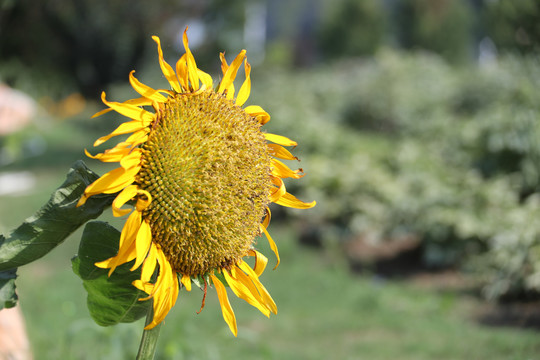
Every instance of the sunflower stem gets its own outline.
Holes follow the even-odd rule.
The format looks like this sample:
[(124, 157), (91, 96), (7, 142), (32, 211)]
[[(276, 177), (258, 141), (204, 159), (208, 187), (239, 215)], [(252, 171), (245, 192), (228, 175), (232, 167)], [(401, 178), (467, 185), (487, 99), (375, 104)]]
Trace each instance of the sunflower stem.
[[(154, 328), (143, 331), (138, 353), (136, 359), (139, 360), (153, 360), (157, 343), (159, 337), (160, 329), (162, 323), (158, 323)], [(152, 322), (153, 316), (153, 310), (151, 307), (147, 314), (145, 323), (145, 327)]]

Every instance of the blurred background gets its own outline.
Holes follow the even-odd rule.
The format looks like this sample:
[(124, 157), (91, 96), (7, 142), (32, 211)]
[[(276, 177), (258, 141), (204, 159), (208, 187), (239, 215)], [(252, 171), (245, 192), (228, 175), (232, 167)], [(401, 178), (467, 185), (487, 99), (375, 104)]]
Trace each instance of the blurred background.
[[(317, 208), (301, 211), (274, 207), (271, 231), (280, 248), (282, 263), (275, 272), (267, 271), (262, 278), (279, 307), (279, 315), (268, 320), (243, 302), (233, 300), (239, 324), (239, 339), (233, 339), (221, 317), (216, 295), (212, 293), (202, 314), (196, 315), (203, 294), (183, 293), (163, 326), (157, 359), (487, 359), (534, 359), (540, 352), (540, 40), (540, 3), (536, 0), (181, 0), (139, 1), (99, 0), (0, 1), (0, 233), (8, 232), (45, 203), (75, 160), (85, 158), (83, 148), (90, 149), (94, 140), (117, 127), (124, 119), (112, 113), (92, 120), (91, 115), (103, 108), (99, 96), (104, 89), (109, 100), (123, 101), (137, 96), (126, 79), (133, 68), (141, 82), (166, 89), (151, 34), (160, 36), (167, 60), (173, 64), (183, 52), (181, 34), (187, 25), (191, 48), (200, 67), (218, 78), (220, 50), (230, 59), (244, 47), (253, 66), (251, 104), (260, 105), (273, 116), (266, 130), (290, 137), (300, 143), (295, 152), (307, 176), (286, 186), (305, 201), (317, 200)], [(142, 322), (104, 329), (94, 324), (86, 309), (84, 288), (71, 270), (70, 259), (76, 253), (80, 231), (43, 259), (19, 270), (18, 291), (35, 359), (131, 359), (137, 351)], [(89, 167), (101, 174), (113, 168), (87, 158)], [(258, 244), (268, 254), (265, 239)], [(120, 228), (124, 222), (107, 218)]]

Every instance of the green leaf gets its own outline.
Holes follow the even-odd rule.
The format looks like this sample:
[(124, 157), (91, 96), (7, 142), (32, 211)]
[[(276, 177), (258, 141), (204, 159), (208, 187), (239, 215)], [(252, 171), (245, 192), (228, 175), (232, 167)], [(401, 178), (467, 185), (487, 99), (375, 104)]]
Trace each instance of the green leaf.
[(65, 240), (69, 235), (86, 222), (99, 216), (114, 200), (116, 194), (97, 195), (90, 198), (85, 205), (77, 208), (76, 204), (87, 186), (100, 177), (85, 166), (83, 161), (77, 161), (68, 172), (66, 181), (52, 194), (50, 199), (39, 211), (5, 237), (0, 235), (0, 271), (11, 269), (27, 264), (43, 256)]
[(17, 269), (12, 269), (0, 272), (0, 310), (6, 308), (10, 308), (15, 306), (17, 302), (18, 297), (15, 291), (15, 280), (17, 276)]
[(109, 326), (122, 322), (126, 323), (135, 321), (146, 315), (150, 308), (152, 301), (139, 301), (139, 299), (149, 296), (133, 286), (131, 282), (141, 278), (141, 267), (134, 271), (129, 271), (134, 261), (117, 267), (110, 277), (108, 277), (109, 269), (98, 268), (93, 264), (107, 259), (117, 254), (120, 236), (120, 232), (110, 225), (104, 222), (95, 221), (86, 224), (82, 237), (78, 255), (72, 259), (73, 270), (83, 281), (83, 285), (88, 292), (87, 303), (92, 318), (101, 326)]

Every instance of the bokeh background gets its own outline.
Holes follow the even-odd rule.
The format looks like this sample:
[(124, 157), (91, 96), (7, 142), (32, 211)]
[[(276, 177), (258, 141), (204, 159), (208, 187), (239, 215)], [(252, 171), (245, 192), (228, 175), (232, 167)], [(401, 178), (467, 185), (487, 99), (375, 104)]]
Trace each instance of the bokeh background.
[[(168, 86), (160, 72), (152, 34), (161, 37), (166, 58), (173, 64), (182, 52), (181, 33), (189, 25), (190, 44), (200, 68), (219, 77), (219, 51), (231, 57), (244, 47), (253, 66), (251, 104), (260, 105), (273, 116), (267, 131), (285, 135), (300, 142), (295, 151), (307, 176), (286, 186), (305, 201), (317, 200), (317, 208), (301, 211), (275, 208), (271, 231), (280, 249), (282, 263), (276, 271), (267, 271), (262, 279), (278, 304), (279, 314), (268, 320), (244, 302), (232, 300), (239, 322), (239, 337), (234, 339), (223, 321), (215, 294), (210, 292), (205, 310), (197, 316), (203, 293), (182, 293), (163, 327), (156, 359), (536, 359), (540, 353), (540, 67), (540, 3), (536, 0), (238, 0), (184, 0), (136, 1), (102, 0), (5, 0), (0, 3), (0, 233), (6, 233), (39, 208), (62, 181), (68, 169), (98, 137), (113, 130), (124, 119), (112, 113), (93, 120), (90, 116), (104, 107), (99, 100), (103, 89), (111, 100), (123, 101), (136, 96), (126, 80), (134, 68), (140, 80), (154, 87)], [(77, 253), (79, 231), (46, 257), (19, 270), (18, 291), (35, 359), (131, 359), (136, 353), (143, 322), (104, 329), (94, 323), (86, 310), (86, 296), (80, 280), (71, 271), (70, 258)], [(87, 164), (101, 175), (112, 168), (88, 158)], [(105, 218), (121, 228), (123, 222), (109, 216)], [(268, 254), (267, 242), (260, 238), (259, 247)]]

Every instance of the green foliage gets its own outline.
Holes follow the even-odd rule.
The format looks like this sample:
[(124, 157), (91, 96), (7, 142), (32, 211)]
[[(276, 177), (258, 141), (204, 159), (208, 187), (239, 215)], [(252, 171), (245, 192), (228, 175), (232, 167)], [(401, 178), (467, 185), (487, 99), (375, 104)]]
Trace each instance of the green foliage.
[(16, 268), (34, 261), (45, 255), (61, 243), (72, 233), (87, 221), (97, 217), (111, 204), (114, 197), (111, 195), (93, 196), (84, 206), (76, 207), (77, 203), (87, 186), (100, 177), (90, 170), (82, 161), (77, 161), (69, 171), (66, 180), (51, 196), (50, 200), (37, 212), (5, 237), (0, 234), (0, 271)]
[[(540, 64), (533, 58), (505, 57), (488, 67), (453, 68), (436, 56), (425, 54), (408, 54), (383, 51), (371, 62), (341, 62), (328, 72), (312, 71), (284, 79), (274, 72), (265, 89), (254, 90), (255, 96), (276, 99), (276, 106), (268, 109), (273, 116), (272, 131), (289, 135), (300, 143), (296, 153), (307, 162), (301, 164), (307, 174), (300, 184), (304, 190), (292, 187), (301, 198), (316, 199), (319, 206), (299, 215), (319, 227), (327, 240), (359, 235), (381, 241), (397, 238), (400, 233), (413, 234), (421, 239), (426, 263), (434, 267), (462, 265), (476, 272), (487, 296), (494, 298), (511, 294), (539, 292), (540, 260), (537, 249), (540, 243), (540, 222), (536, 221), (537, 203), (536, 197), (540, 184), (540, 122)], [(288, 85), (274, 89), (280, 82)]]
[(462, 62), (470, 58), (469, 49), (472, 39), (472, 12), (468, 1), (460, 0), (399, 0), (394, 11), (395, 23), (395, 33), (401, 46), (407, 49), (419, 48), (429, 50), (439, 54), (449, 61), (456, 62)]
[(131, 283), (141, 277), (141, 268), (134, 271), (130, 270), (133, 265), (133, 261), (117, 267), (112, 274), (108, 276), (109, 269), (98, 268), (94, 264), (114, 256), (118, 253), (118, 248), (120, 237), (120, 232), (105, 222), (89, 222), (85, 227), (80, 244), (78, 254), (72, 261), (73, 270), (83, 281), (84, 287), (88, 293), (87, 302), (88, 308), (93, 319), (101, 326), (108, 326), (120, 323), (127, 323), (135, 321), (145, 316), (151, 307), (151, 301), (138, 301), (143, 298), (147, 298), (147, 294), (134, 287)]
[(372, 55), (381, 45), (384, 39), (386, 30), (386, 15), (380, 1), (374, 0), (354, 1), (356, 0), (344, 0), (339, 2), (335, 1), (331, 2), (330, 10), (325, 12), (326, 18), (319, 34), (319, 39), (321, 50), (326, 57), (331, 58), (350, 56)]
[(540, 48), (540, 27), (539, 23), (540, 13), (540, 3), (535, 0), (524, 0), (518, 1), (508, 0), (486, 1), (484, 12), (484, 17), (487, 33), (501, 49), (510, 50), (517, 50), (523, 53), (528, 53), (537, 52)]
[(18, 297), (15, 291), (15, 280), (17, 276), (17, 269), (12, 269), (0, 272), (0, 310), (7, 308), (11, 308), (15, 306), (17, 302)]
[(77, 161), (69, 171), (65, 182), (52, 194), (50, 199), (43, 207), (16, 229), (9, 233), (6, 237), (0, 234), (0, 308), (7, 308), (15, 306), (17, 299), (15, 291), (15, 283), (17, 268), (32, 262), (42, 257), (64, 241), (67, 237), (88, 220), (93, 219), (100, 215), (104, 209), (112, 203), (112, 197), (108, 195), (96, 197), (84, 206), (76, 209), (76, 204), (87, 186), (99, 177), (81, 161)]

